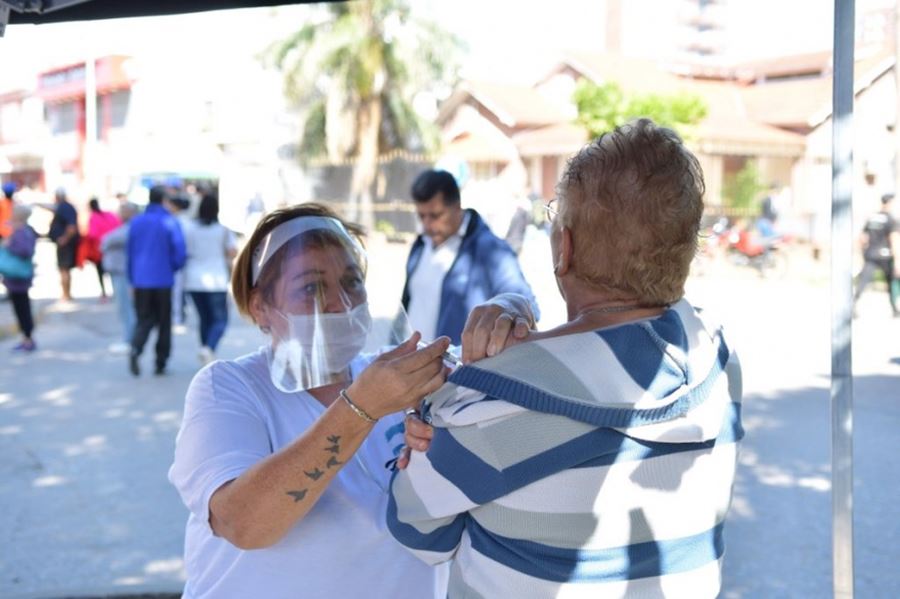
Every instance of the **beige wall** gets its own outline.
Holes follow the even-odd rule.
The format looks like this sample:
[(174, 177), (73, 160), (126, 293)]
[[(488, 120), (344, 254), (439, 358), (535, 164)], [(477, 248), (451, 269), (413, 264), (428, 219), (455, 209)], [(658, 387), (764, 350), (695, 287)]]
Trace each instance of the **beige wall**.
[[(893, 171), (894, 143), (892, 134), (887, 127), (893, 124), (896, 107), (896, 93), (893, 76), (888, 73), (857, 95), (854, 107), (853, 124), (854, 133), (853, 176), (853, 231), (860, 231), (868, 215), (879, 209), (881, 195), (894, 189)], [(831, 207), (831, 162), (832, 120), (828, 118), (811, 132), (807, 139), (807, 154), (794, 171), (796, 205), (801, 212), (817, 223), (820, 238), (827, 241)]]
[(706, 206), (721, 206), (722, 202), (723, 168), (723, 163), (722, 156), (698, 153), (696, 155), (704, 174), (704, 179), (706, 186), (706, 193), (704, 199)]

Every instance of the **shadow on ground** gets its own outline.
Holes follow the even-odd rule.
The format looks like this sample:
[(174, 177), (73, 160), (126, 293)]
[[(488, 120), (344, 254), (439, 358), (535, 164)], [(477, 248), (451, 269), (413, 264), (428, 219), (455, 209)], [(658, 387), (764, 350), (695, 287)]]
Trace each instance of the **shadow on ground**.
[[(725, 585), (722, 597), (729, 599), (759, 597), (782, 598), (831, 596), (831, 465), (830, 446), (831, 426), (827, 378), (821, 388), (803, 388), (770, 395), (748, 395), (744, 402), (744, 421), (747, 432), (742, 448), (733, 504), (726, 529)], [(892, 492), (886, 492), (886, 480), (892, 490), (900, 476), (900, 461), (884, 458), (896, 452), (897, 432), (900, 428), (900, 380), (896, 377), (878, 375), (854, 377), (854, 505), (856, 594), (862, 597), (900, 597), (900, 575), (887, 573), (895, 570), (896, 551), (884, 551), (900, 544), (900, 508)]]

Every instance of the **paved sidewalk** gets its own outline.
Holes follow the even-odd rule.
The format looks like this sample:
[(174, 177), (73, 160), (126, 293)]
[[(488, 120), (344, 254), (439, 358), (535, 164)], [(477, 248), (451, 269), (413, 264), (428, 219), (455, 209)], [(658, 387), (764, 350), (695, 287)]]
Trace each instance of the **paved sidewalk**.
[[(100, 304), (94, 271), (75, 272), (75, 311), (57, 311), (51, 302), (58, 292), (51, 246), (42, 243), (34, 298), (41, 316), (35, 336), (40, 349), (32, 355), (10, 354), (15, 338), (0, 339), (0, 454), (0, 597), (43, 599), (177, 593), (183, 584), (182, 539), (187, 512), (165, 478), (182, 412), (184, 391), (198, 366), (196, 334), (175, 335), (169, 376), (131, 378), (124, 356), (111, 355), (106, 347), (119, 336), (113, 303)], [(726, 528), (725, 599), (829, 597), (831, 593), (830, 421), (828, 399), (830, 344), (829, 289), (809, 271), (783, 281), (761, 281), (750, 272), (736, 271), (690, 281), (687, 297), (723, 316), (744, 364), (744, 423), (748, 433), (742, 448), (734, 505)], [(856, 592), (859, 597), (900, 597), (900, 575), (895, 565), (900, 552), (900, 461), (894, 459), (900, 427), (900, 319), (891, 319), (882, 291), (865, 293), (859, 305), (860, 318), (854, 322), (856, 537)], [(545, 240), (532, 236), (519, 259), (541, 302), (544, 328), (565, 317), (552, 276)], [(374, 293), (399, 296), (406, 246), (374, 243), (370, 245), (370, 279)], [(232, 311), (232, 319), (219, 355), (233, 358), (259, 346), (262, 336)], [(11, 306), (0, 302), (0, 325), (12, 323)], [(144, 356), (144, 372), (151, 371), (152, 356), (149, 345)]]
[[(127, 372), (126, 356), (109, 354), (106, 346), (119, 337), (112, 304), (81, 299), (72, 312), (44, 311), (38, 352), (5, 358), (12, 341), (1, 342), (0, 378), (4, 381), (0, 402), (0, 491), (5, 513), (0, 523), (0, 545), (5, 556), (0, 561), (0, 597), (39, 597), (102, 596), (138, 593), (179, 593), (183, 580), (181, 553), (186, 510), (166, 479), (186, 387), (199, 366), (196, 352), (199, 346), (194, 334), (174, 335), (169, 375), (133, 377)], [(262, 339), (253, 328), (234, 319), (220, 349), (221, 357), (235, 357), (256, 347)], [(145, 373), (151, 370), (152, 347), (144, 352)]]
[[(55, 245), (47, 239), (38, 238), (35, 255), (35, 277), (29, 294), (36, 323), (35, 335), (39, 337), (40, 322), (48, 308), (55, 304), (60, 296), (59, 276), (56, 267)], [(91, 264), (82, 269), (74, 269), (72, 279), (72, 292), (75, 299), (95, 299), (101, 294), (96, 272)], [(18, 336), (18, 328), (13, 311), (4, 286), (0, 283), (0, 341), (12, 337)]]
[[(130, 376), (125, 355), (111, 355), (107, 347), (121, 338), (114, 302), (100, 303), (97, 279), (92, 267), (73, 272), (73, 305), (63, 310), (54, 300), (60, 290), (50, 243), (41, 243), (38, 252), (38, 270), (32, 294), (37, 323), (34, 336), (39, 349), (32, 354), (9, 353), (17, 337), (10, 304), (0, 302), (0, 456), (0, 504), (5, 509), (0, 524), (0, 598), (46, 598), (120, 596), (178, 596), (183, 583), (182, 542), (187, 512), (166, 478), (181, 417), (185, 389), (199, 366), (193, 316), (189, 310), (189, 332), (174, 336), (168, 376), (156, 377), (151, 374), (153, 336), (144, 351), (142, 378)], [(219, 350), (220, 358), (235, 357), (259, 347), (263, 337), (231, 307), (231, 322)]]

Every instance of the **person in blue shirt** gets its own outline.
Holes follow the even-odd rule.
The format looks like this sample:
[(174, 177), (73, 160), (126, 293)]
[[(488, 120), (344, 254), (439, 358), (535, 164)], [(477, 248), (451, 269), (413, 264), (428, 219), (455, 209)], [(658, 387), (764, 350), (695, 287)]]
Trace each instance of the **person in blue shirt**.
[(444, 170), (426, 170), (416, 178), (411, 190), (422, 231), (413, 244), (407, 262), (407, 276), (402, 297), (402, 302), (413, 328), (421, 333), (425, 341), (448, 335), (453, 345), (459, 345), (466, 320), (473, 308), (500, 294), (513, 293), (523, 296), (530, 302), (535, 322), (540, 317), (535, 297), (520, 268), (516, 254), (507, 242), (496, 236), (475, 210), (461, 208), (459, 187), (453, 175)]
[(172, 307), (172, 290), (175, 272), (182, 268), (186, 259), (185, 241), (178, 221), (162, 206), (167, 192), (161, 185), (150, 189), (149, 203), (144, 213), (131, 220), (127, 245), (128, 277), (134, 292), (134, 303), (137, 320), (131, 342), (131, 352), (129, 358), (129, 370), (135, 377), (140, 375), (139, 359), (152, 329), (157, 328), (155, 351), (155, 375), (164, 374), (171, 347)]

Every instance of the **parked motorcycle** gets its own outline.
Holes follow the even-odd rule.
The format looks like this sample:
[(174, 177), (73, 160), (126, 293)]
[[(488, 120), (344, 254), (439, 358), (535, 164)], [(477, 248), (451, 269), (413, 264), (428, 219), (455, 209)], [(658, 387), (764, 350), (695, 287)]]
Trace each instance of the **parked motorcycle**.
[(714, 273), (716, 268), (723, 260), (723, 256), (729, 245), (728, 238), (731, 232), (731, 226), (727, 217), (721, 216), (710, 225), (705, 227), (699, 234), (698, 249), (691, 267), (691, 274), (695, 276), (702, 276)]
[(789, 260), (784, 248), (787, 240), (781, 235), (763, 238), (755, 228), (740, 224), (731, 228), (727, 236), (728, 244), (727, 254), (731, 264), (755, 269), (761, 277), (777, 279), (784, 278), (789, 270)]

